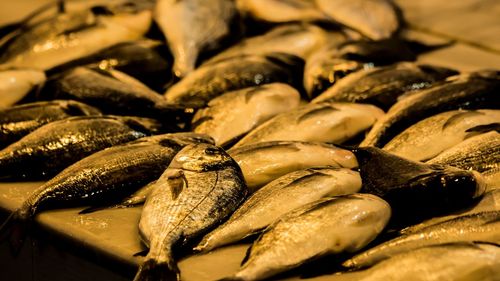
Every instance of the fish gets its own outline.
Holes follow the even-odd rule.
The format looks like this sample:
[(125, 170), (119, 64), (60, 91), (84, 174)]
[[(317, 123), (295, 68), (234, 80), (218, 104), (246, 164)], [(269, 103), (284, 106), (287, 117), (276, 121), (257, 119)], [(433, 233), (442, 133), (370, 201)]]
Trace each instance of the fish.
[(426, 161), (432, 159), (442, 152), (477, 134), (476, 129), (482, 130), (488, 126), (497, 126), (500, 130), (500, 110), (455, 110), (441, 113), (418, 122), (408, 128), (388, 142), (383, 148), (384, 150), (405, 158), (417, 161)]
[(25, 98), (30, 92), (37, 89), (45, 82), (46, 78), (45, 74), (43, 71), (27, 69), (17, 69), (15, 70), (6, 70), (0, 71), (0, 110), (14, 105)]
[[(37, 97), (44, 100), (63, 99), (70, 99), (80, 101), (100, 109), (103, 112), (107, 114), (128, 115), (154, 117), (161, 115), (164, 110), (163, 104), (165, 103), (163, 96), (144, 86), (140, 86), (117, 79), (111, 73), (100, 70), (95, 70), (83, 67), (78, 67), (51, 78), (50, 77)], [(121, 73), (122, 77), (127, 74)]]
[(354, 0), (350, 1), (344, 0), (314, 0), (320, 10), (335, 21), (347, 26), (358, 31), (372, 40), (378, 40), (392, 37), (400, 29), (400, 17), (399, 12), (396, 7), (391, 1), (385, 0)]
[(500, 72), (487, 71), (479, 71), (461, 75), (449, 77), (445, 82), (430, 88), (419, 91), (397, 102), (390, 108), (385, 116), (377, 121), (361, 143), (360, 146), (369, 146), (382, 147), (394, 137), (412, 125), (428, 117), (447, 111), (461, 109), (500, 109), (500, 99), (497, 98), (497, 94), (500, 90)]
[(191, 122), (191, 130), (194, 132), (207, 134), (214, 138), (216, 144), (223, 147), (226, 147), (231, 145), (247, 133), (259, 125), (280, 113), (286, 112), (299, 106), (300, 100), (300, 96), (299, 92), (287, 84), (279, 83), (271, 83), (264, 85), (246, 88), (239, 90), (228, 92), (210, 101), (207, 107), (199, 109), (194, 116)]
[(62, 13), (34, 25), (26, 27), (7, 43), (0, 57), (1, 68), (30, 68), (42, 70), (47, 70), (54, 67), (91, 54), (116, 44), (141, 38), (148, 30), (152, 21), (152, 15), (151, 11), (134, 2), (127, 2), (115, 5), (99, 6), (74, 12)]
[(310, 168), (289, 173), (271, 182), (254, 193), (238, 208), (226, 222), (205, 236), (195, 249), (195, 251), (204, 252), (229, 244), (237, 242), (249, 236), (260, 233), (267, 227), (277, 221), (280, 217), (293, 210), (323, 198), (357, 193), (361, 188), (361, 179), (358, 172), (343, 168), (319, 167)]
[(105, 148), (131, 141), (141, 138), (156, 132), (160, 125), (156, 120), (144, 118), (109, 116), (78, 116), (52, 122), (42, 126), (0, 151), (0, 177), (31, 179), (46, 178), (54, 175), (70, 165), (87, 156)]
[(295, 268), (310, 261), (326, 255), (334, 255), (344, 253), (353, 253), (363, 248), (377, 236), (385, 227), (389, 220), (391, 213), (391, 208), (386, 202), (378, 197), (367, 194), (355, 194), (319, 200), (288, 213), (266, 229), (252, 245), (248, 251), (240, 269), (233, 276), (222, 280), (263, 280), (282, 272)]
[[(495, 170), (500, 168), (500, 133), (497, 131), (491, 131), (470, 138), (442, 152), (434, 158), (425, 163), (436, 165), (447, 165), (469, 170), (474, 170), (480, 172), (486, 172), (490, 170)], [(500, 123), (496, 123), (497, 129), (500, 129)]]
[(171, 66), (171, 55), (167, 46), (156, 40), (142, 39), (142, 40), (120, 43), (104, 49), (95, 53), (76, 59), (47, 70), (48, 77), (62, 73), (79, 66), (84, 66), (88, 68), (97, 68), (103, 70), (118, 70), (137, 79), (156, 92), (163, 92), (168, 85), (172, 83)]
[(248, 188), (251, 194), (268, 183), (288, 173), (299, 170), (319, 166), (325, 166), (340, 167), (352, 169), (358, 166), (356, 158), (352, 152), (327, 143), (315, 142), (285, 141), (273, 141), (259, 143), (228, 150), (229, 155), (237, 162), (243, 173)]
[(442, 80), (457, 73), (456, 71), (444, 68), (427, 65), (418, 65), (408, 62), (404, 62), (388, 66), (376, 67), (366, 70), (357, 71), (346, 76), (324, 92), (315, 98), (312, 102), (336, 101), (337, 102), (352, 102), (372, 104), (386, 111), (395, 103), (400, 99), (414, 91), (429, 87)]
[(260, 85), (276, 82), (286, 83), (296, 87), (297, 78), (301, 76), (304, 63), (303, 60), (296, 56), (280, 53), (272, 53), (264, 56), (254, 55), (244, 55), (232, 57), (199, 67), (167, 90), (164, 96), (168, 104), (185, 108), (193, 108), (198, 109), (206, 106), (210, 100), (227, 92)]
[(486, 185), (482, 175), (475, 171), (464, 170), (453, 167), (427, 164), (402, 158), (377, 148), (371, 147), (361, 147), (352, 149), (359, 165), (359, 171), (362, 178), (363, 185), (361, 192), (377, 195), (390, 203), (393, 210), (393, 222), (401, 224), (411, 223), (415, 220), (424, 219), (456, 210), (472, 205), (476, 199), (480, 198), (485, 193)]
[(444, 216), (435, 217), (424, 221), (418, 224), (407, 227), (399, 231), (400, 234), (408, 234), (417, 232), (426, 227), (452, 219), (461, 216), (478, 213), (492, 211), (500, 211), (500, 190), (497, 189), (486, 192), (474, 206)]
[(451, 280), (497, 280), (500, 275), (500, 248), (498, 244), (481, 242), (474, 243), (449, 243), (419, 248), (409, 252), (398, 254), (381, 262), (366, 270), (345, 273), (333, 276), (325, 276), (325, 279), (318, 278), (318, 280), (345, 281), (349, 280), (370, 281), (401, 280), (428, 281)]
[(156, 2), (154, 14), (154, 18), (164, 35), (168, 43), (174, 59), (173, 70), (174, 74), (178, 77), (184, 77), (195, 69), (195, 66), (200, 55), (204, 52), (220, 49), (226, 45), (229, 41), (233, 41), (238, 38), (241, 30), (240, 18), (234, 1), (230, 0), (185, 0), (181, 1), (173, 0), (160, 0)]
[(235, 148), (260, 142), (273, 141), (314, 141), (340, 144), (350, 139), (371, 127), (376, 121), (384, 115), (383, 111), (375, 106), (366, 104), (324, 102), (322, 103), (311, 103), (278, 115), (254, 129), (234, 145)]
[(56, 100), (52, 101), (46, 101), (23, 104), (0, 110), (0, 149), (20, 139), (24, 136), (38, 128), (48, 123), (58, 120), (64, 119), (73, 116), (80, 116), (101, 115), (100, 111), (95, 108), (79, 102), (68, 100)]
[(201, 236), (217, 225), (221, 223), (246, 199), (247, 189), (240, 169), (236, 163), (222, 148), (208, 144), (192, 144), (184, 147), (174, 158), (169, 166), (157, 181), (146, 201), (143, 208), (139, 224), (140, 236), (145, 245), (149, 248), (149, 252), (140, 266), (133, 281), (158, 280), (174, 280), (176, 275), (180, 281), (180, 273), (175, 260), (175, 250), (196, 238)]
[(295, 22), (310, 21), (327, 20), (327, 17), (318, 8), (313, 1), (307, 0), (237, 0), (238, 9), (245, 15), (262, 22), (273, 23), (282, 23)]
[(429, 226), (408, 235), (403, 235), (380, 244), (358, 254), (344, 262), (342, 265), (348, 268), (359, 268), (366, 267), (401, 253), (409, 252), (421, 247), (441, 244), (453, 242), (467, 242), (480, 241), (496, 243), (500, 240), (500, 211), (493, 211), (489, 212), (484, 212), (457, 217), (434, 225)]

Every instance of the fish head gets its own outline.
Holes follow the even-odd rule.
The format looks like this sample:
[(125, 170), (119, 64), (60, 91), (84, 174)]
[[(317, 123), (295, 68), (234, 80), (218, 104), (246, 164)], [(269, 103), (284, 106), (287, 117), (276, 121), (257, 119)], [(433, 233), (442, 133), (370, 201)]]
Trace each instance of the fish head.
[(195, 143), (200, 143), (215, 144), (213, 138), (208, 135), (204, 134), (194, 133), (188, 132), (184, 133), (178, 133), (170, 134), (170, 138), (178, 143), (182, 145), (185, 145)]
[(220, 147), (205, 143), (189, 144), (179, 152), (171, 163), (169, 168), (200, 172), (211, 171), (219, 169), (230, 165), (234, 160)]

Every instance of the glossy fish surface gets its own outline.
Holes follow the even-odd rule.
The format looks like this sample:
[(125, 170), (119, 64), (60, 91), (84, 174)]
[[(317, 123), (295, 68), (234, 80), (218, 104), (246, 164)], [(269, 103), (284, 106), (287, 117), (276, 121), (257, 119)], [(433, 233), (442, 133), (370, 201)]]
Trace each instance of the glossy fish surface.
[(308, 104), (278, 115), (253, 130), (238, 142), (234, 147), (239, 147), (260, 142), (275, 141), (314, 141), (340, 144), (368, 129), (384, 114), (382, 110), (372, 105), (364, 104), (346, 103), (324, 102), (325, 103)]
[(287, 84), (277, 83), (273, 83), (260, 86), (246, 88), (241, 90), (226, 93), (210, 101), (207, 107), (198, 110), (192, 120), (191, 128), (194, 132), (208, 134), (214, 138), (216, 144), (224, 147), (234, 142), (259, 125), (276, 115), (293, 109), (299, 106), (300, 100), (300, 96), (299, 92)]
[(283, 23), (301, 21), (308, 21), (323, 20), (327, 18), (318, 8), (313, 1), (309, 0), (237, 0), (238, 8), (245, 14), (259, 21), (274, 23)]
[(358, 164), (353, 153), (330, 144), (315, 142), (283, 141), (273, 141), (271, 142), (264, 142), (232, 149), (228, 151), (241, 168), (250, 192), (253, 192), (264, 185), (288, 173), (298, 170), (319, 166), (328, 166), (348, 168), (355, 168)]
[(376, 196), (365, 194), (356, 194), (323, 199), (297, 209), (285, 215), (278, 221), (267, 228), (264, 232), (253, 244), (249, 250), (240, 270), (230, 280), (261, 280), (296, 267), (321, 256), (355, 252), (363, 248), (370, 242), (382, 231), (389, 220), (391, 214), (391, 210), (388, 204)]
[(0, 109), (2, 109), (13, 105), (22, 100), (26, 95), (39, 86), (45, 82), (46, 78), (45, 74), (42, 71), (26, 69), (19, 69), (15, 70), (8, 70), (0, 71)]
[(68, 100), (55, 100), (46, 102), (37, 102), (19, 105), (0, 110), (0, 147), (3, 147), (14, 142), (43, 125), (58, 120), (64, 119), (73, 116), (79, 116), (100, 115), (100, 111), (95, 108), (79, 102)]
[(296, 171), (285, 175), (273, 181), (260, 189), (250, 196), (233, 214), (226, 222), (204, 237), (200, 244), (194, 249), (200, 251), (208, 251), (218, 247), (236, 242), (246, 237), (260, 232), (268, 226), (276, 221), (283, 215), (295, 209), (322, 198), (357, 193), (361, 187), (361, 180), (359, 173), (343, 168), (335, 168), (323, 167), (321, 168), (312, 168)]
[(174, 256), (176, 248), (207, 232), (211, 228), (219, 224), (231, 214), (246, 197), (247, 191), (240, 169), (234, 160), (220, 148), (207, 144), (193, 144), (185, 147), (177, 154), (167, 169), (157, 181), (144, 206), (139, 224), (140, 233), (143, 241), (150, 249), (136, 276), (134, 281), (153, 280), (172, 280), (172, 275), (177, 275), (177, 279), (180, 279), (179, 273)]

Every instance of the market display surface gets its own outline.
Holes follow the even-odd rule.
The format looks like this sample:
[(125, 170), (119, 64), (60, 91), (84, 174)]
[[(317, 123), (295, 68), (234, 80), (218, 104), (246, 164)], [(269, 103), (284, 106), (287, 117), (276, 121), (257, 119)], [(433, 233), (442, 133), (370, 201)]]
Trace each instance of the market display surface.
[[(94, 280), (116, 271), (113, 280), (156, 281), (188, 280), (500, 280), (500, 67), (470, 70), (419, 62), (427, 55), (458, 43), (449, 38), (430, 38), (412, 30), (399, 6), (387, 0), (168, 0), (146, 1), (122, 0), (82, 2), (78, 0), (50, 2), (22, 20), (0, 28), (0, 205), (6, 216), (0, 227), (0, 250), (8, 265), (30, 250), (34, 267), (38, 240), (72, 251), (104, 267), (102, 275), (73, 276), (74, 280)], [(6, 267), (0, 274), (3, 280), (17, 280), (14, 271)], [(33, 273), (24, 280), (47, 280)]]

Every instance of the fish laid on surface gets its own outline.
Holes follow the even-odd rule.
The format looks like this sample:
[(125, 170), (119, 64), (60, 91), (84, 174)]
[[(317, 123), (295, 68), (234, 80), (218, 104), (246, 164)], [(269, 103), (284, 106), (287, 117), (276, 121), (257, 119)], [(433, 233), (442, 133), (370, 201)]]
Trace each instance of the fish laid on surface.
[(359, 164), (359, 169), (363, 184), (361, 191), (379, 196), (391, 204), (393, 211), (393, 219), (399, 223), (407, 223), (437, 215), (447, 213), (473, 205), (474, 201), (483, 195), (486, 185), (481, 175), (475, 171), (462, 170), (457, 168), (445, 166), (424, 164), (399, 157), (377, 148), (369, 147), (364, 148), (360, 147), (353, 150)]
[(223, 280), (261, 280), (296, 267), (321, 256), (344, 253), (353, 253), (363, 248), (377, 236), (384, 228), (388, 222), (391, 214), (391, 209), (385, 201), (375, 196), (367, 194), (356, 194), (323, 199), (315, 202), (293, 211), (285, 215), (279, 220), (266, 229), (262, 235), (256, 240), (248, 251), (240, 269), (234, 276)]
[(500, 243), (500, 211), (492, 211), (462, 216), (427, 227), (407, 235), (403, 235), (373, 247), (355, 256), (343, 263), (344, 266), (351, 268), (357, 268), (370, 266), (382, 260), (392, 257), (397, 254), (411, 251), (424, 246), (437, 245), (446, 243), (467, 241), (471, 242), (476, 241), (482, 241), (496, 243)]
[(254, 129), (239, 141), (234, 147), (239, 147), (260, 142), (275, 141), (314, 141), (340, 144), (368, 129), (380, 118), (384, 115), (383, 111), (375, 106), (366, 104), (324, 102), (322, 103), (311, 103), (278, 115)]
[(19, 105), (0, 110), (0, 149), (12, 143), (45, 124), (70, 117), (75, 116), (79, 116), (100, 115), (100, 111), (95, 108), (79, 102), (68, 100), (55, 100), (46, 102), (37, 102)]
[(176, 274), (180, 280), (180, 273), (175, 260), (175, 250), (180, 246), (205, 233), (215, 226), (223, 222), (245, 199), (247, 191), (241, 171), (235, 161), (221, 148), (208, 144), (193, 144), (185, 147), (177, 154), (167, 169), (157, 181), (143, 208), (139, 225), (142, 241), (149, 247), (149, 252), (142, 264), (134, 280), (139, 281), (151, 280), (160, 281), (174, 280)]
[(121, 5), (94, 8), (77, 12), (63, 13), (33, 26), (23, 31), (9, 42), (5, 50), (0, 57), (1, 68), (31, 68), (47, 70), (56, 66), (88, 55), (116, 44), (141, 38), (148, 30), (152, 21), (152, 12), (137, 6), (132, 1)]
[(400, 27), (398, 11), (392, 2), (388, 0), (315, 0), (320, 10), (336, 21), (360, 32), (371, 39), (376, 40), (388, 38), (392, 36)]
[[(395, 137), (383, 147), (384, 150), (402, 157), (418, 161), (425, 161), (431, 159), (446, 150), (458, 144), (468, 138), (489, 129), (495, 130), (495, 125), (500, 131), (500, 110), (456, 110), (442, 113), (436, 115), (425, 119), (411, 126)], [(458, 167), (464, 169), (468, 169), (471, 167)], [(451, 165), (444, 162), (440, 164)]]
[(356, 168), (358, 165), (355, 157), (353, 153), (347, 150), (339, 148), (331, 144), (315, 142), (283, 141), (273, 141), (269, 142), (259, 143), (229, 150), (228, 152), (235, 160), (241, 168), (250, 192), (252, 193), (264, 185), (288, 173), (298, 170), (320, 166), (328, 166), (348, 168)]
[(500, 109), (500, 101), (498, 93), (500, 92), (500, 73), (493, 71), (479, 71), (472, 73), (451, 77), (446, 82), (424, 90), (419, 91), (399, 101), (391, 107), (385, 116), (377, 121), (360, 146), (371, 146), (382, 147), (394, 137), (410, 126), (428, 117), (447, 111), (461, 109)]
[(191, 122), (191, 128), (194, 132), (207, 134), (213, 137), (217, 145), (224, 147), (232, 144), (254, 128), (276, 115), (293, 109), (299, 106), (300, 100), (300, 96), (299, 92), (287, 84), (277, 83), (273, 83), (260, 86), (246, 88), (241, 90), (226, 93), (210, 101), (207, 107), (197, 111)]
[(110, 116), (85, 116), (81, 117), (73, 117), (49, 123), (37, 129), (0, 151), (0, 177), (29, 178), (47, 177), (55, 174), (79, 160), (89, 155), (105, 148), (135, 140), (155, 132), (160, 125), (155, 120), (143, 118)]
[(361, 70), (348, 75), (314, 99), (312, 102), (332, 101), (343, 102), (355, 102), (372, 104), (381, 108), (386, 111), (404, 94), (424, 88), (427, 88), (439, 81), (458, 72), (449, 69), (438, 67), (422, 65), (417, 65), (405, 62), (383, 67), (378, 67), (367, 70)]
[(298, 57), (291, 55), (280, 53), (273, 53), (262, 56), (258, 55), (244, 55), (232, 57), (201, 66), (174, 85), (167, 90), (165, 97), (169, 104), (181, 107), (201, 108), (206, 106), (210, 100), (224, 93), (249, 87), (276, 82), (280, 82), (293, 85), (296, 85), (302, 74), (304, 62)]
[(239, 29), (239, 15), (233, 0), (160, 0), (156, 2), (154, 17), (165, 37), (170, 47), (174, 60), (173, 70), (176, 76), (183, 77), (194, 70), (197, 61), (200, 54), (205, 51), (212, 51), (223, 47), (223, 43), (234, 37)]
[(18, 69), (14, 70), (8, 70), (0, 71), (0, 109), (8, 107), (13, 105), (20, 101), (28, 94), (37, 87), (44, 83), (46, 79), (44, 72), (36, 70), (22, 69)]
[(202, 251), (208, 251), (221, 246), (237, 242), (248, 236), (259, 233), (268, 226), (276, 221), (283, 215), (295, 209), (323, 198), (328, 197), (351, 194), (358, 192), (361, 187), (361, 180), (359, 173), (343, 168), (318, 167), (293, 172), (285, 175), (273, 181), (260, 189), (250, 196), (233, 214), (226, 222), (204, 237), (195, 250)]
[(274, 23), (283, 23), (300, 21), (309, 21), (326, 20), (327, 18), (317, 7), (313, 1), (309, 0), (236, 0), (239, 9), (245, 14), (259, 21)]

